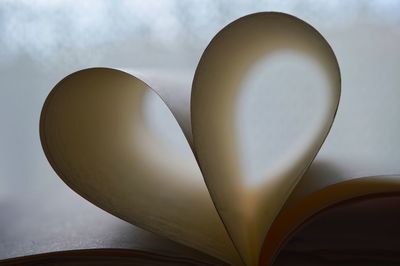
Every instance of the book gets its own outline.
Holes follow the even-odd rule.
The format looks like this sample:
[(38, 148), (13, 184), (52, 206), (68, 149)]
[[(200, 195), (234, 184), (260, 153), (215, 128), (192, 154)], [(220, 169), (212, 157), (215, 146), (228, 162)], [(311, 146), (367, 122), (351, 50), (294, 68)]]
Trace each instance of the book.
[[(310, 189), (299, 182), (320, 149), (333, 123), (340, 99), (341, 79), (339, 64), (331, 47), (318, 31), (300, 19), (283, 13), (266, 12), (249, 15), (232, 22), (217, 34), (203, 53), (193, 79), (191, 92), (172, 89), (180, 87), (168, 81), (169, 75), (158, 80), (147, 73), (131, 74), (125, 71), (107, 68), (94, 68), (78, 71), (66, 77), (55, 86), (45, 101), (40, 120), (40, 136), (44, 152), (53, 169), (70, 188), (98, 207), (134, 225), (178, 243), (159, 253), (151, 249), (109, 250), (97, 249), (82, 251), (67, 250), (53, 254), (5, 260), (7, 264), (30, 263), (110, 263), (148, 265), (268, 265), (279, 261), (280, 256), (290, 253), (292, 249), (283, 250), (284, 244), (297, 233), (325, 215), (340, 218), (347, 208), (351, 208), (350, 214), (372, 211), (374, 203), (381, 207), (398, 204), (397, 194), (400, 182), (398, 176), (365, 177), (337, 183), (317, 190), (305, 197), (290, 196), (294, 189), (301, 192)], [(400, 261), (393, 248), (386, 253), (372, 256), (369, 252), (358, 257), (370, 261), (386, 259), (386, 264)], [(379, 221), (381, 228), (396, 217), (389, 209), (388, 213), (364, 232), (372, 232)], [(382, 233), (388, 246), (395, 247), (389, 236), (395, 236), (396, 228), (391, 229), (392, 234)], [(333, 243), (329, 250), (319, 257), (322, 261), (338, 248)], [(153, 243), (168, 246), (162, 239), (153, 239)], [(337, 234), (346, 235), (343, 227), (337, 227)], [(325, 227), (319, 233), (336, 232)]]

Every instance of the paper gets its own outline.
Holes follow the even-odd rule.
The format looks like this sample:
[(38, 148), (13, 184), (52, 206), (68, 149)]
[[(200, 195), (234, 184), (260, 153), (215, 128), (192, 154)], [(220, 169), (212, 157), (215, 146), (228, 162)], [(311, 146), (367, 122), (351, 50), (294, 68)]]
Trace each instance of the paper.
[(178, 124), (169, 110), (160, 97), (143, 82), (126, 73), (116, 70), (101, 68), (94, 68), (77, 72), (63, 79), (53, 90), (48, 97), (43, 108), (40, 127), (42, 144), (47, 157), (53, 168), (66, 184), (81, 195), (99, 207), (135, 225), (207, 253), (236, 265), (240, 265), (240, 261), (214, 207), (192, 152)]
[[(257, 265), (261, 245), (270, 225), (294, 187), (317, 153), (332, 124), (339, 100), (340, 92), (340, 72), (334, 53), (321, 35), (308, 24), (292, 16), (280, 13), (259, 13), (244, 17), (230, 24), (217, 34), (206, 49), (197, 68), (192, 88), (191, 111), (194, 147), (200, 166), (216, 207), (242, 257), (248, 265)], [(263, 113), (255, 113), (255, 106), (264, 105)]]

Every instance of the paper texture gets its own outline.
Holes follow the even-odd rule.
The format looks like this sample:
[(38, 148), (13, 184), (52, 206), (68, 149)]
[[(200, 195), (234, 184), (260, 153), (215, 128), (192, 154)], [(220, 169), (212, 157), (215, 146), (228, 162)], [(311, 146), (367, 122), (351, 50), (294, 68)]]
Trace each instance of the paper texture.
[[(261, 265), (271, 263), (282, 247), (282, 245), (289, 235), (307, 220), (327, 208), (346, 201), (363, 197), (373, 197), (384, 196), (393, 193), (400, 193), (400, 176), (371, 176), (373, 177), (356, 178), (332, 185), (320, 190), (301, 200), (292, 206), (282, 211), (274, 222), (264, 242), (261, 259)], [(395, 217), (396, 210), (394, 208), (393, 215)], [(388, 233), (382, 232), (382, 236)], [(374, 217), (369, 218), (374, 220)]]
[[(247, 16), (232, 23), (225, 28), (213, 39), (201, 58), (193, 81), (191, 105), (193, 140), (197, 158), (213, 200), (234, 242), (247, 265), (257, 265), (261, 245), (269, 227), (295, 185), (317, 153), (332, 124), (339, 100), (340, 92), (340, 73), (335, 56), (324, 38), (313, 28), (297, 18), (282, 13), (260, 13)], [(250, 84), (258, 79), (258, 83)]]
[[(46, 258), (53, 256), (56, 261), (63, 261), (58, 252), (71, 251), (93, 250), (102, 253), (107, 254), (107, 250), (122, 250), (143, 253), (153, 253), (172, 258), (185, 258), (189, 260), (200, 261), (204, 263), (218, 264), (222, 262), (190, 248), (139, 228), (124, 221), (96, 207), (70, 189), (54, 174), (51, 179), (55, 181), (43, 185), (44, 189), (22, 194), (18, 194), (2, 201), (0, 205), (2, 214), (0, 218), (0, 264), (6, 259), (15, 259), (17, 265), (22, 264), (22, 257), (41, 254)], [(151, 263), (151, 256), (147, 260)], [(55, 253), (48, 256), (47, 253)]]
[(309, 266), (332, 265), (354, 266), (395, 265), (399, 263), (400, 259), (399, 247), (400, 243), (399, 237), (400, 233), (399, 226), (400, 216), (398, 210), (400, 206), (400, 196), (398, 192), (381, 195), (375, 195), (349, 200), (344, 203), (336, 205), (324, 210), (301, 226), (291, 237), (288, 243), (284, 244), (284, 249), (279, 253), (273, 265), (285, 266), (283, 265)]
[(80, 71), (70, 75), (57, 84), (45, 102), (41, 118), (40, 129), (43, 148), (49, 161), (59, 176), (73, 189), (88, 200), (107, 211), (133, 224), (210, 254), (236, 265), (240, 262), (214, 207), (194, 157), (181, 130), (172, 114), (159, 96), (141, 81), (126, 73), (116, 70), (99, 68)]

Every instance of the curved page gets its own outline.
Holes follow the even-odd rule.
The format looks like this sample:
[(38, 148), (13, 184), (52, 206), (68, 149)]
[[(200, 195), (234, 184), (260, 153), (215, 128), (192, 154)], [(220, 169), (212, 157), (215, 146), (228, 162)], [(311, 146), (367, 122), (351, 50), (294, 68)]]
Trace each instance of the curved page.
[(261, 245), (270, 225), (295, 185), (315, 156), (323, 142), (332, 124), (340, 97), (340, 72), (335, 56), (327, 42), (314, 28), (297, 18), (281, 13), (256, 13), (242, 18), (232, 23), (219, 32), (209, 45), (202, 56), (194, 77), (191, 102), (191, 114), (194, 149), (209, 190), (220, 214), (235, 244), (248, 265), (257, 265)]
[(79, 71), (70, 75), (57, 84), (48, 97), (43, 107), (40, 126), (41, 141), (47, 157), (53, 168), (66, 184), (81, 195), (99, 207), (131, 223), (212, 255), (230, 263), (239, 264), (238, 257), (216, 212), (192, 152), (178, 124), (167, 107), (154, 91), (140, 80), (126, 73), (116, 70), (100, 68)]
[(274, 265), (316, 266), (325, 265), (355, 266), (400, 265), (400, 230), (399, 226), (400, 218), (400, 192), (365, 196), (345, 201), (323, 210), (309, 219), (292, 234), (283, 246), (274, 262)]
[(190, 146), (192, 147), (192, 133), (190, 115), (190, 108), (191, 86), (194, 72), (184, 69), (167, 69), (169, 70), (153, 68), (155, 69), (126, 69), (125, 71), (146, 82), (162, 99), (171, 111), (181, 128)]
[(400, 192), (400, 176), (374, 176), (354, 179), (332, 185), (312, 194), (285, 210), (277, 217), (272, 226), (265, 239), (260, 259), (260, 265), (270, 265), (278, 253), (284, 242), (291, 233), (311, 217), (324, 209), (341, 202), (359, 197), (387, 193)]

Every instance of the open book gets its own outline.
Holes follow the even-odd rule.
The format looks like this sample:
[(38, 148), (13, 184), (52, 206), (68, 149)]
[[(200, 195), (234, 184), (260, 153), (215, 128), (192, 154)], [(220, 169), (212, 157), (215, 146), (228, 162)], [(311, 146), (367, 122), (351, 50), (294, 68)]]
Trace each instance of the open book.
[(329, 44), (314, 28), (298, 18), (283, 13), (257, 13), (238, 19), (224, 28), (216, 35), (202, 55), (194, 76), (191, 91), (180, 89), (173, 81), (173, 74), (162, 77), (139, 72), (131, 74), (120, 70), (104, 68), (85, 69), (69, 75), (57, 84), (44, 103), (40, 123), (40, 135), (43, 148), (48, 160), (55, 171), (69, 187), (94, 204), (112, 214), (144, 229), (209, 255), (196, 260), (180, 258), (172, 262), (156, 256), (142, 256), (139, 252), (95, 251), (87, 256), (81, 255), (82, 261), (115, 257), (121, 264), (134, 256), (141, 259), (138, 265), (175, 265), (181, 263), (191, 265), (271, 265), (295, 231), (334, 206), (356, 200), (389, 197), (400, 190), (400, 178), (393, 176), (359, 178), (329, 186), (303, 197), (290, 196), (293, 190), (308, 190), (297, 185), (318, 152), (332, 125), (339, 104), (341, 83), (339, 65)]

